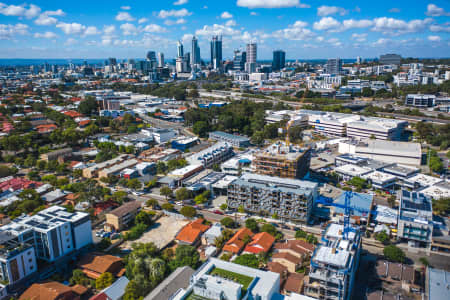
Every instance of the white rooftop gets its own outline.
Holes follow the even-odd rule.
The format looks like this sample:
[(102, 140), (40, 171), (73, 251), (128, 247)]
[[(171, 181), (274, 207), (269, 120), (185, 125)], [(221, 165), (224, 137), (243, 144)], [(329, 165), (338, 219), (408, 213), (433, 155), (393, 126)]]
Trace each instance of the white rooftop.
[[(328, 227), (326, 232), (325, 235), (326, 238), (340, 239), (343, 237), (343, 233), (344, 227), (342, 224), (331, 223)], [(355, 236), (355, 233), (352, 231), (351, 230), (348, 234), (349, 241), (350, 240), (354, 240)]]
[(335, 171), (343, 174), (348, 175), (355, 177), (356, 176), (360, 177), (372, 171), (370, 168), (364, 167), (359, 166), (351, 164), (346, 164), (348, 165), (344, 165), (335, 168)]
[(431, 186), (443, 181), (442, 179), (423, 174), (420, 173), (407, 179), (407, 181), (415, 183), (417, 183), (421, 186), (422, 186), (426, 187)]
[(366, 174), (362, 176), (365, 179), (367, 179), (377, 183), (388, 182), (396, 179), (396, 176), (386, 173), (379, 171), (373, 171), (373, 172)]
[(320, 246), (318, 250), (315, 254), (313, 260), (321, 263), (334, 265), (340, 267), (346, 267), (348, 263), (350, 256), (350, 252), (346, 250), (343, 250), (325, 246)]
[(420, 191), (422, 193), (434, 199), (446, 198), (450, 198), (450, 185), (447, 183), (439, 183), (439, 184), (428, 187)]
[(408, 156), (417, 157), (421, 156), (421, 145), (418, 143), (407, 142), (393, 141), (374, 139), (365, 139), (361, 144), (357, 145), (356, 151), (358, 154), (358, 150), (363, 150), (362, 152), (369, 150), (374, 153), (380, 154), (384, 154), (392, 156), (393, 155), (401, 155)]

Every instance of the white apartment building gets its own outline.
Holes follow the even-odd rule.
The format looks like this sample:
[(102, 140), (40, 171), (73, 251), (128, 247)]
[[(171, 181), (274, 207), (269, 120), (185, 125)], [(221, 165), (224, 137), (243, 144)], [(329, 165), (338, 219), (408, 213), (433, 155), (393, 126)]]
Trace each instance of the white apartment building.
[(9, 232), (0, 232), (0, 236), (2, 248), (0, 250), (0, 280), (5, 283), (7, 282), (10, 285), (15, 283), (37, 271), (37, 263), (34, 249), (32, 245), (18, 242), (17, 236)]
[(228, 159), (234, 155), (233, 148), (231, 145), (225, 142), (218, 142), (212, 146), (205, 149), (199, 152), (187, 157), (186, 159), (190, 164), (195, 165), (202, 165), (206, 168), (212, 167), (215, 164), (219, 164)]
[(52, 206), (32, 216), (22, 216), (15, 219), (10, 224), (0, 227), (0, 233), (10, 232), (16, 236), (18, 241), (33, 244), (37, 257), (50, 262), (54, 261), (76, 250), (78, 250), (92, 243), (92, 230), (90, 218), (87, 213), (80, 212), (68, 213), (65, 208), (58, 206)]

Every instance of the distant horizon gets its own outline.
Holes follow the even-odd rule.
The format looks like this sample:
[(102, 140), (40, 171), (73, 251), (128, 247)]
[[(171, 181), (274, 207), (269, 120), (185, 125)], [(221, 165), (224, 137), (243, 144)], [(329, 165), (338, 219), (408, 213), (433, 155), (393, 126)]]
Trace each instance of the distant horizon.
[(151, 1), (136, 0), (126, 6), (123, 0), (97, 1), (78, 0), (76, 4), (71, 2), (35, 0), (23, 3), (13, 0), (0, 0), (0, 57), (7, 59), (21, 58), (25, 59), (60, 58), (100, 59), (104, 57), (140, 57), (150, 50), (164, 53), (169, 57), (176, 57), (178, 40), (183, 43), (185, 52), (190, 52), (192, 37), (196, 36), (202, 57), (210, 57), (210, 43), (212, 36), (222, 35), (222, 57), (232, 57), (234, 49), (244, 49), (248, 42), (258, 43), (257, 56), (270, 59), (273, 50), (283, 49), (289, 57), (303, 57), (307, 59), (325, 59), (329, 57), (377, 57), (382, 53), (401, 53), (406, 57), (447, 57), (450, 52), (450, 4), (447, 0), (419, 1), (397, 1), (379, 0), (374, 6), (372, 2), (343, 0), (338, 2), (319, 0), (237, 0), (220, 1), (188, 0)]

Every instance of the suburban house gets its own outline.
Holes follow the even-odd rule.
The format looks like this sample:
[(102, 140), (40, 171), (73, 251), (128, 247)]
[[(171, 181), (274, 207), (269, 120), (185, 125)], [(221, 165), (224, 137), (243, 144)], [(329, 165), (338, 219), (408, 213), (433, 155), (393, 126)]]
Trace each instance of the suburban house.
[(215, 240), (222, 235), (222, 231), (223, 231), (222, 227), (220, 223), (215, 223), (203, 234), (202, 239), (202, 244), (205, 245), (209, 245), (214, 244)]
[(79, 300), (81, 295), (79, 293), (84, 291), (85, 294), (85, 289), (81, 289), (78, 285), (72, 286), (74, 287), (69, 287), (59, 282), (51, 281), (52, 282), (40, 283), (36, 283), (31, 285), (19, 298), (19, 300)]
[(116, 277), (121, 277), (125, 272), (124, 265), (122, 259), (118, 257), (111, 255), (106, 255), (99, 253), (90, 253), (83, 256), (80, 260), (77, 265), (87, 276), (93, 279), (97, 279), (102, 274), (106, 272), (110, 273)]
[(251, 238), (254, 234), (251, 230), (245, 227), (237, 231), (233, 237), (227, 242), (223, 248), (223, 251), (228, 252), (235, 254), (239, 254), (241, 252), (245, 245), (245, 240), (247, 236)]
[(206, 231), (211, 227), (208, 225), (203, 225), (204, 219), (199, 218), (183, 227), (177, 235), (176, 238), (179, 244), (192, 245), (197, 245), (200, 241), (201, 237), (205, 231)]
[(244, 250), (244, 253), (250, 253), (255, 254), (262, 253), (260, 252), (268, 253), (275, 241), (275, 239), (273, 236), (266, 232), (260, 232), (262, 233), (255, 234), (253, 237), (251, 242), (247, 245), (246, 246)]

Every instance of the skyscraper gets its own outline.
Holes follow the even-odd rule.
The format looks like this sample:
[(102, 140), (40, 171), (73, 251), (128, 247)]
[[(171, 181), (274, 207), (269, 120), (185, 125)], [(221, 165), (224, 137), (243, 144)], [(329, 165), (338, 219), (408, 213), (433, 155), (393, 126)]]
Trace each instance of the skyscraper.
[(218, 70), (216, 69), (221, 69), (222, 65), (222, 37), (220, 36), (213, 36), (211, 42), (210, 41), (211, 49), (211, 64), (213, 68), (213, 69)]
[(184, 55), (184, 48), (182, 43), (180, 42), (182, 41), (178, 41), (177, 44), (177, 57), (183, 57)]
[(146, 57), (146, 58), (149, 63), (150, 70), (156, 68), (157, 64), (156, 56), (156, 52), (154, 51), (148, 51)]
[(233, 66), (233, 70), (236, 71), (243, 71), (245, 67), (246, 59), (246, 51), (236, 50), (234, 51)]
[(248, 45), (247, 43), (246, 49), (247, 61), (246, 59), (245, 69), (248, 73), (252, 73), (256, 71), (257, 50), (257, 44), (255, 43), (249, 43)]
[(158, 52), (158, 67), (164, 67), (165, 62), (164, 61), (164, 54), (162, 52)]
[(285, 52), (282, 50), (277, 50), (273, 51), (273, 58), (272, 67), (273, 71), (278, 71), (284, 68), (285, 66)]
[(200, 49), (198, 45), (198, 41), (196, 37), (194, 35), (192, 39), (191, 59), (191, 64), (192, 66), (196, 65), (200, 65), (201, 61), (200, 54)]
[(325, 68), (327, 73), (330, 74), (338, 75), (341, 74), (342, 70), (342, 62), (340, 58), (335, 58), (337, 59), (328, 59), (327, 63)]

